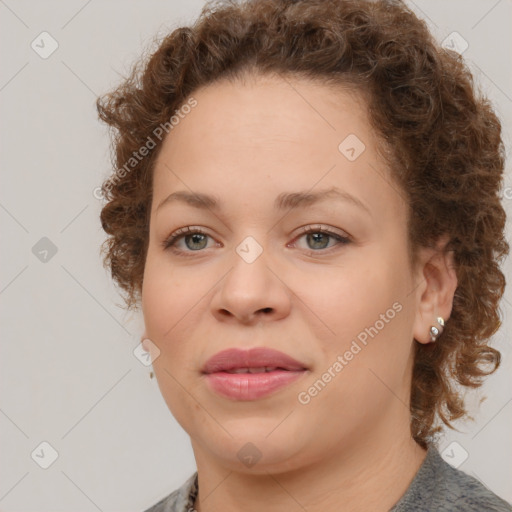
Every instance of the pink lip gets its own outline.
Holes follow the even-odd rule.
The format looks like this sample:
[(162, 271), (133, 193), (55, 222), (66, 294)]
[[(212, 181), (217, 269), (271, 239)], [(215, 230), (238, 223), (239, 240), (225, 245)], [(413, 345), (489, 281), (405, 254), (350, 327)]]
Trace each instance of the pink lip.
[(258, 347), (247, 350), (235, 349), (227, 349), (217, 353), (207, 361), (202, 370), (204, 373), (208, 374), (240, 368), (277, 367), (287, 370), (302, 370), (307, 368), (304, 364), (281, 352), (273, 349), (262, 347)]
[[(225, 397), (236, 400), (256, 400), (268, 395), (289, 384), (306, 374), (308, 370), (304, 364), (279, 351), (263, 347), (259, 347), (248, 350), (230, 349), (219, 352), (207, 361), (203, 369), (206, 380), (214, 391)], [(275, 371), (260, 373), (231, 374), (226, 371), (241, 368), (260, 368), (262, 367), (277, 367)]]

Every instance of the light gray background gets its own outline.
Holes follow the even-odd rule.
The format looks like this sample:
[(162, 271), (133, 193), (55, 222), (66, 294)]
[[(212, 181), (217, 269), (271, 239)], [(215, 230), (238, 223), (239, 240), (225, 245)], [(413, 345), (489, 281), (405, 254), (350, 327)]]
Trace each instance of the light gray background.
[[(1, 170), (0, 219), (2, 232), (0, 285), (2, 340), (1, 348), (0, 469), (0, 511), (142, 511), (182, 484), (196, 468), (188, 436), (169, 413), (155, 380), (133, 354), (142, 333), (141, 316), (123, 312), (117, 305), (122, 302), (101, 263), (98, 251), (104, 237), (99, 220), (100, 203), (92, 193), (109, 171), (107, 129), (97, 121), (95, 98), (113, 87), (154, 36), (194, 20), (204, 3), (199, 1), (106, 1), (92, 0), (54, 1), (0, 0), (0, 29), (2, 64), (0, 70), (1, 134)], [(464, 55), (483, 91), (489, 96), (504, 124), (504, 138), (509, 151), (512, 120), (512, 77), (510, 64), (512, 4), (510, 0), (416, 0), (408, 3), (427, 23), (440, 42), (455, 30), (470, 44)], [(471, 403), (476, 404), (479, 395), (489, 396), (479, 410), (475, 408), (476, 423), (458, 424), (461, 433), (449, 432), (440, 447), (457, 459), (465, 451), (470, 455), (459, 468), (481, 479), (492, 490), (512, 503), (512, 435), (512, 354), (511, 345), (512, 291), (509, 285), (502, 306), (504, 325), (494, 338), (494, 344), (503, 354), (503, 365), (479, 393), (473, 393)], [(60, 46), (51, 56), (43, 60), (30, 46), (43, 30), (49, 32)], [(42, 469), (30, 455), (45, 440), (58, 452), (58, 459), (47, 469)], [(44, 263), (31, 250), (42, 237), (50, 238), (58, 252)], [(511, 239), (512, 179), (508, 163), (505, 205), (510, 216), (506, 231)], [(511, 276), (509, 259), (504, 270)]]

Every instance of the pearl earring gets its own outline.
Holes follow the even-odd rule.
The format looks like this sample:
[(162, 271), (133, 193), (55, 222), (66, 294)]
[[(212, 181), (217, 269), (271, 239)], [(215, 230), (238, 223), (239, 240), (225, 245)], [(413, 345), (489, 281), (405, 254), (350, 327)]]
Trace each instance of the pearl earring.
[(440, 327), (432, 326), (431, 326), (430, 330), (430, 334), (431, 342), (435, 342), (437, 338), (443, 330), (444, 324), (445, 326), (444, 320), (441, 316), (437, 317), (437, 322), (439, 326)]

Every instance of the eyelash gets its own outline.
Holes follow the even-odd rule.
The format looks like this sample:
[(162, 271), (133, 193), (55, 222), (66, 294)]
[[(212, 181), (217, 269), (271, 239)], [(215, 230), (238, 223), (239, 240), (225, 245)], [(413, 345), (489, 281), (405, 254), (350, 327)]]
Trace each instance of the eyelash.
[[(312, 233), (321, 233), (335, 238), (338, 242), (337, 244), (327, 249), (313, 250), (306, 250), (309, 256), (317, 255), (320, 253), (329, 254), (340, 245), (346, 245), (352, 242), (351, 238), (347, 236), (343, 236), (331, 230), (320, 225), (310, 225), (301, 228), (301, 234), (295, 238), (299, 239), (303, 236)], [(199, 227), (188, 226), (183, 228), (178, 229), (162, 242), (162, 246), (164, 250), (170, 250), (185, 257), (193, 257), (195, 252), (202, 252), (201, 250), (195, 251), (183, 251), (175, 248), (176, 243), (182, 238), (188, 235), (199, 234), (210, 236), (209, 234)]]

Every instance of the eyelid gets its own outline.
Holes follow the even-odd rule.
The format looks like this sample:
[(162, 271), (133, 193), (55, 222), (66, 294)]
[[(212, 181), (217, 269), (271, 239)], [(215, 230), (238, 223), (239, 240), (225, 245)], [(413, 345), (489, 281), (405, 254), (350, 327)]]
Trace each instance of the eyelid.
[[(352, 237), (347, 233), (325, 225), (319, 224), (310, 224), (299, 228), (300, 233), (294, 237), (290, 244), (295, 244), (296, 240), (309, 233), (322, 233), (337, 239), (338, 243), (329, 248), (320, 250), (304, 249), (309, 255), (326, 255), (335, 250), (338, 245), (345, 245), (353, 241)], [(189, 234), (202, 234), (213, 239), (215, 238), (208, 233), (205, 229), (199, 226), (185, 226), (176, 230), (161, 243), (164, 250), (171, 250), (182, 255), (189, 256), (193, 256), (195, 252), (200, 253), (204, 253), (204, 249), (197, 251), (183, 251), (175, 249), (175, 243)], [(287, 243), (287, 247), (291, 246)]]
[(297, 240), (310, 233), (323, 233), (337, 240), (337, 243), (332, 246), (325, 249), (318, 250), (308, 249), (302, 249), (308, 257), (326, 257), (339, 250), (341, 246), (345, 246), (353, 243), (353, 238), (347, 233), (325, 225), (319, 224), (310, 224), (300, 228), (300, 232), (286, 247), (294, 246)]
[(332, 235), (347, 239), (352, 240), (352, 238), (347, 232), (336, 229), (326, 225), (318, 224), (310, 224), (300, 228), (301, 235), (306, 234), (312, 232), (323, 232)]
[(205, 230), (199, 226), (184, 226), (186, 227), (179, 228), (166, 237), (162, 243), (164, 250), (172, 247), (178, 240), (182, 238), (188, 234), (202, 234), (209, 237), (213, 239), (212, 235), (211, 235)]

